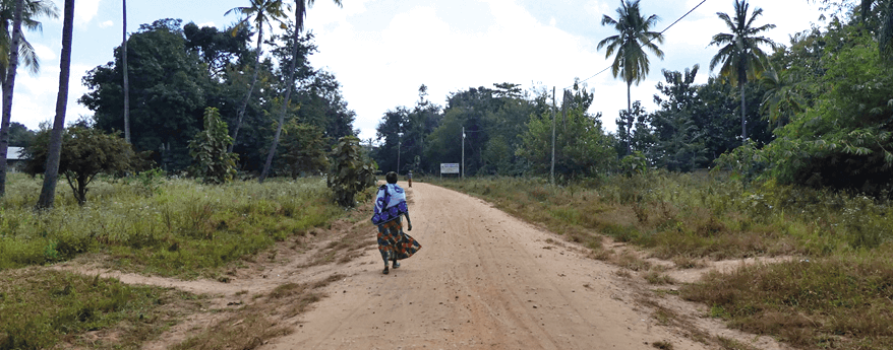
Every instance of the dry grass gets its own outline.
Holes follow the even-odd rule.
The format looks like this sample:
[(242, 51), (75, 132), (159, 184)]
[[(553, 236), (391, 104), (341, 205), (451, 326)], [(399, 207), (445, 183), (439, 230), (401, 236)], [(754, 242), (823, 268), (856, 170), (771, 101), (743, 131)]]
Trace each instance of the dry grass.
[(672, 260), (676, 267), (680, 269), (695, 269), (704, 268), (708, 266), (703, 260), (684, 256), (675, 256)]
[(249, 350), (257, 348), (274, 338), (290, 334), (293, 328), (290, 323), (295, 317), (304, 313), (315, 303), (324, 298), (325, 294), (318, 290), (332, 283), (345, 277), (341, 275), (333, 275), (324, 280), (309, 284), (297, 284), (291, 283), (279, 286), (267, 295), (256, 299), (254, 303), (232, 311), (222, 320), (202, 332), (171, 348), (175, 350), (195, 349), (200, 350), (232, 349)]
[(663, 274), (657, 271), (650, 271), (643, 276), (646, 281), (650, 284), (655, 285), (671, 285), (677, 283), (673, 278), (665, 274)]
[(871, 258), (827, 258), (803, 262), (795, 261), (766, 265), (745, 266), (729, 274), (710, 273), (700, 283), (683, 287), (682, 294), (684, 298), (712, 305), (710, 316), (725, 318), (732, 327), (753, 333), (771, 335), (801, 348), (870, 349), (893, 349), (893, 290), (893, 269), (888, 255)]
[(615, 255), (611, 262), (621, 267), (634, 271), (647, 271), (652, 268), (652, 264), (649, 262), (640, 258), (636, 253), (630, 250), (625, 250), (618, 255)]
[(666, 341), (659, 341), (652, 343), (652, 347), (662, 350), (673, 350), (674, 346), (670, 342), (665, 340)]
[(367, 249), (376, 246), (376, 228), (368, 220), (372, 215), (372, 203), (368, 202), (350, 211), (346, 218), (335, 223), (332, 229), (327, 231), (330, 235), (319, 238), (331, 240), (322, 248), (318, 250), (303, 267), (309, 267), (333, 263), (346, 264), (362, 256)]
[(720, 346), (722, 350), (759, 350), (752, 346), (745, 344), (733, 339), (727, 338), (718, 335), (715, 339), (716, 343)]

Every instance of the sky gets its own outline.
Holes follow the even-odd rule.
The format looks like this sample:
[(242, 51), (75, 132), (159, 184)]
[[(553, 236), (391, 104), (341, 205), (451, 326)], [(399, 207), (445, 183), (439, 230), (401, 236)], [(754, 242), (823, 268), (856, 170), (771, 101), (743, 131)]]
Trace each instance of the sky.
[[(319, 52), (310, 58), (312, 66), (333, 72), (342, 85), (342, 94), (357, 115), (354, 126), (362, 139), (374, 138), (377, 125), (386, 111), (401, 106), (413, 106), (418, 99), (418, 87), (427, 85), (430, 100), (442, 106), (448, 95), (465, 89), (505, 82), (520, 84), (525, 90), (540, 86), (561, 90), (572, 85), (575, 78), (586, 79), (587, 88), (596, 92), (591, 113), (603, 112), (603, 125), (610, 131), (616, 130), (615, 120), (619, 111), (626, 108), (626, 85), (608, 72), (591, 77), (611, 65), (603, 50), (597, 50), (598, 42), (614, 33), (613, 28), (600, 25), (603, 15), (615, 16), (621, 1), (590, 0), (343, 0), (343, 8), (328, 0), (317, 0), (307, 13), (306, 28), (315, 34)], [(632, 87), (632, 100), (641, 100), (648, 111), (656, 108), (652, 101), (663, 69), (680, 71), (700, 64), (697, 82), (704, 83), (711, 74), (708, 64), (717, 49), (708, 45), (713, 34), (728, 31), (716, 12), (734, 13), (733, 0), (640, 0), (643, 14), (660, 16), (656, 30), (662, 30), (700, 3), (700, 7), (665, 33), (664, 60), (651, 56), (650, 73), (645, 81)], [(66, 119), (70, 122), (93, 115), (91, 111), (76, 101), (89, 90), (81, 82), (87, 71), (113, 60), (113, 49), (120, 45), (122, 32), (121, 0), (77, 0), (69, 101)], [(36, 74), (20, 71), (16, 81), (12, 120), (36, 130), (40, 123), (53, 120), (59, 76), (59, 57), (61, 50), (61, 19), (42, 18), (43, 32), (26, 32), (26, 37), (35, 47), (41, 61), (41, 71)], [(249, 4), (247, 0), (156, 0), (128, 2), (128, 33), (137, 31), (140, 25), (164, 18), (180, 18), (185, 23), (223, 27), (236, 22), (236, 16), (223, 16), (228, 9)], [(806, 0), (751, 0), (751, 6), (763, 8), (764, 14), (755, 24), (777, 24), (767, 35), (780, 44), (789, 44), (789, 35), (805, 30), (818, 23), (820, 13), (816, 5)], [(63, 0), (54, 0), (61, 9)]]

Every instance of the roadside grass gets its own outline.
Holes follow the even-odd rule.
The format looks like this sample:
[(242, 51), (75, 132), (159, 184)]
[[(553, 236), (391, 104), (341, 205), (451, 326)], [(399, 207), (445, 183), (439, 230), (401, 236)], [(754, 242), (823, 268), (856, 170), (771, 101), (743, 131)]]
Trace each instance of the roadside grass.
[[(731, 327), (753, 333), (770, 335), (801, 349), (843, 349), (876, 350), (893, 348), (893, 247), (893, 202), (850, 193), (839, 193), (792, 186), (781, 186), (771, 181), (745, 186), (740, 182), (703, 173), (685, 174), (656, 172), (632, 177), (614, 176), (551, 187), (544, 179), (498, 178), (471, 178), (463, 180), (431, 180), (436, 184), (485, 199), (501, 209), (530, 222), (540, 224), (572, 241), (581, 242), (593, 250), (590, 257), (608, 261), (625, 268), (616, 272), (622, 277), (631, 277), (630, 271), (641, 271), (645, 280), (654, 285), (673, 283), (655, 267), (627, 252), (617, 254), (600, 246), (600, 233), (643, 248), (653, 257), (670, 260), (680, 269), (704, 267), (704, 261), (765, 256), (801, 256), (777, 264), (744, 266), (728, 274), (712, 272), (696, 283), (684, 285), (680, 291), (682, 298), (710, 305), (709, 316), (726, 320)], [(725, 349), (753, 349), (733, 340), (718, 338), (714, 341)]]
[[(188, 312), (198, 308), (196, 298), (189, 294), (168, 289), (154, 287), (126, 285), (115, 279), (107, 279), (31, 267), (0, 272), (0, 350), (50, 349), (63, 342), (75, 347), (84, 347), (96, 349), (139, 349), (144, 342), (158, 336)], [(83, 335), (88, 332), (100, 332), (116, 335), (97, 342)]]
[(223, 319), (207, 329), (179, 344), (171, 347), (172, 350), (179, 350), (252, 349), (257, 348), (271, 339), (290, 334), (293, 328), (290, 321), (307, 311), (316, 302), (327, 296), (318, 289), (326, 287), (331, 283), (344, 278), (346, 276), (336, 274), (318, 282), (306, 284), (299, 284), (291, 283), (279, 286), (267, 295), (257, 297), (254, 303), (232, 311)]
[(711, 305), (711, 316), (726, 319), (732, 327), (757, 334), (771, 335), (801, 348), (860, 349), (893, 349), (893, 260), (893, 246), (885, 245), (870, 256), (832, 257), (803, 261), (791, 261), (765, 265), (743, 266), (728, 274), (710, 273), (697, 283), (685, 286), (681, 290), (682, 298)]
[(778, 185), (773, 182), (744, 186), (740, 182), (704, 173), (683, 174), (655, 172), (631, 177), (619, 175), (555, 186), (540, 178), (468, 178), (464, 180), (446, 179), (427, 179), (433, 183), (485, 199), (504, 211), (531, 222), (541, 224), (573, 241), (597, 250), (601, 247), (600, 234), (649, 249), (652, 256), (663, 259), (708, 259), (719, 260), (760, 256), (781, 256), (788, 255), (825, 256), (876, 248), (893, 237), (893, 203), (846, 193), (835, 193), (806, 188)]
[(65, 261), (85, 252), (101, 252), (109, 258), (104, 262), (118, 269), (185, 278), (216, 275), (216, 270), (238, 259), (249, 258), (277, 242), (296, 235), (305, 235), (311, 228), (328, 226), (345, 212), (332, 202), (324, 178), (309, 178), (296, 180), (273, 179), (262, 184), (254, 182), (238, 182), (220, 186), (203, 185), (191, 180), (158, 178), (122, 180), (98, 179), (91, 186), (87, 205), (81, 207), (66, 188), (60, 183), (55, 209), (46, 213), (37, 213), (32, 209), (40, 188), (40, 181), (21, 174), (11, 174), (8, 193), (0, 202), (0, 270)]

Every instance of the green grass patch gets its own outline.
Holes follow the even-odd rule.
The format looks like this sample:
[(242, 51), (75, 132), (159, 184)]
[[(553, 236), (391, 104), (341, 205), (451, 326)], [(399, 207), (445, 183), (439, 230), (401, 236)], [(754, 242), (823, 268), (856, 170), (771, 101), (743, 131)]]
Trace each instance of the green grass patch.
[(146, 272), (164, 276), (195, 277), (203, 274), (214, 275), (213, 271), (235, 260), (253, 255), (279, 241), (295, 235), (303, 235), (312, 228), (326, 226), (345, 214), (344, 210), (334, 204), (323, 178), (307, 178), (294, 181), (275, 178), (262, 184), (254, 182), (239, 182), (216, 186), (200, 184), (191, 180), (173, 180), (161, 179), (152, 181), (101, 179), (92, 183), (88, 203), (81, 207), (61, 183), (57, 193), (56, 208), (48, 213), (37, 213), (32, 209), (39, 191), (39, 181), (20, 174), (11, 174), (8, 193), (0, 202), (0, 270), (65, 261), (85, 252), (101, 252), (109, 255), (118, 269)]
[[(138, 349), (144, 342), (157, 336), (169, 328), (184, 311), (190, 307), (186, 299), (193, 298), (185, 293), (154, 287), (126, 285), (115, 279), (106, 279), (44, 269), (26, 268), (0, 272), (0, 350), (46, 349), (53, 348), (63, 342), (74, 346), (104, 349)], [(89, 331), (107, 332), (116, 334), (99, 343), (78, 336)]]

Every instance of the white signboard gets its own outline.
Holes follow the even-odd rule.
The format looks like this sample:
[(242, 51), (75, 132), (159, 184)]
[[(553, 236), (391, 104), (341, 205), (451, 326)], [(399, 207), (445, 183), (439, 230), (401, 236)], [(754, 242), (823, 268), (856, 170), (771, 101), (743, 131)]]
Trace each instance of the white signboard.
[(458, 163), (441, 163), (441, 174), (460, 174), (460, 164)]

